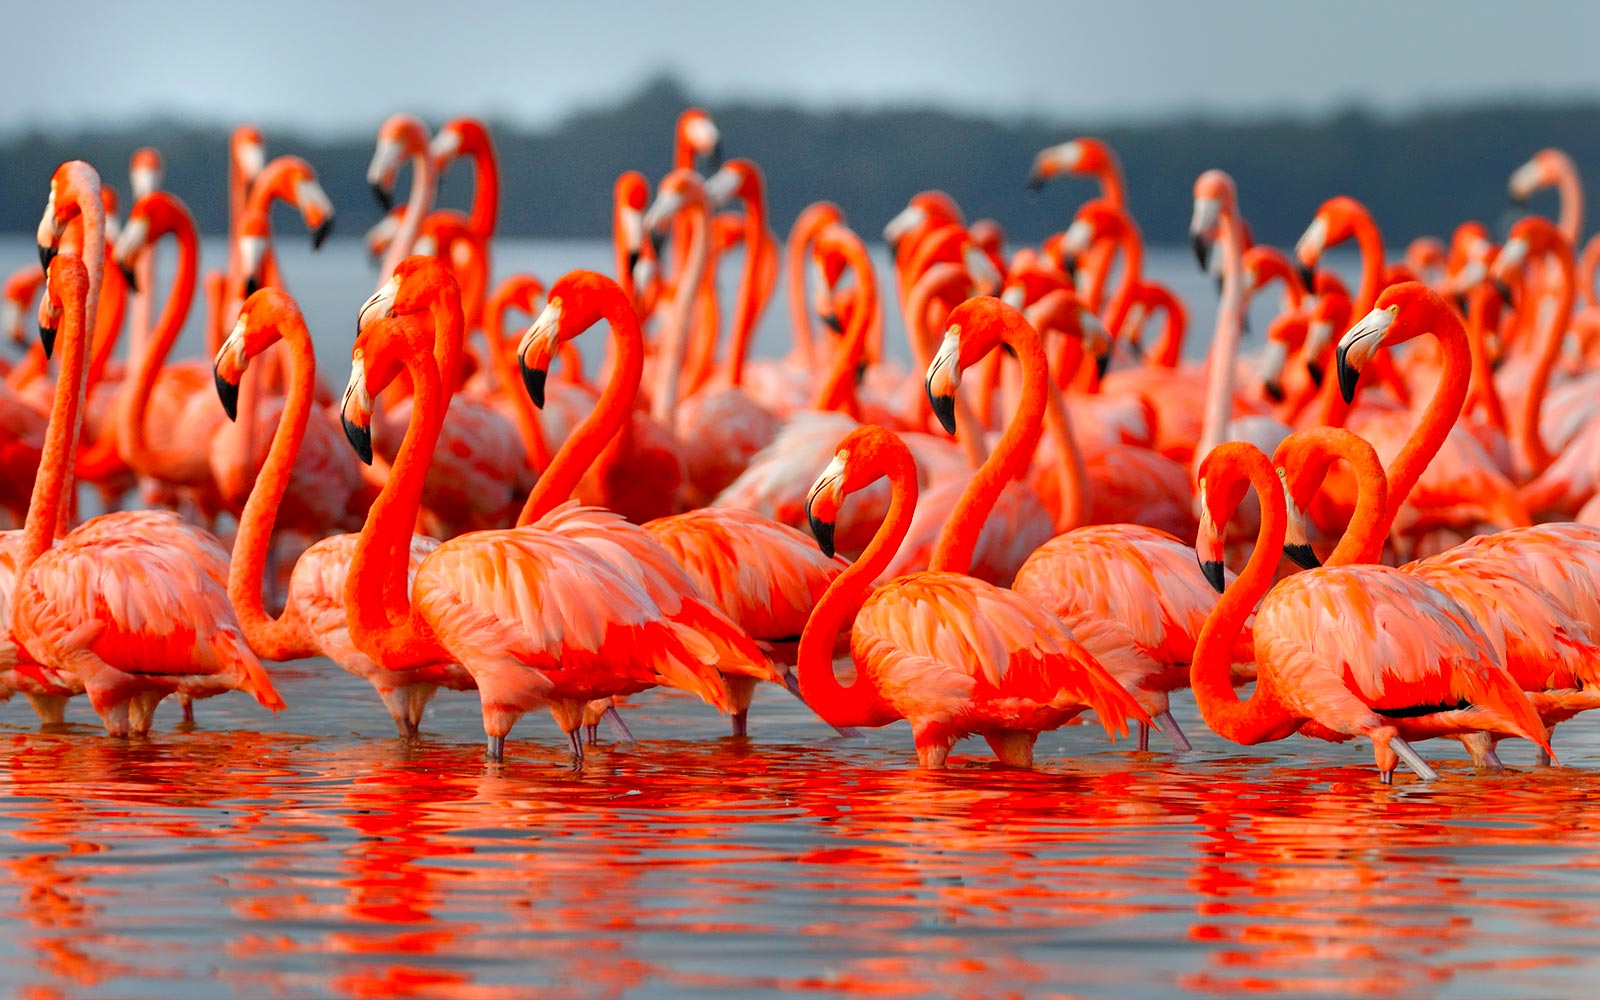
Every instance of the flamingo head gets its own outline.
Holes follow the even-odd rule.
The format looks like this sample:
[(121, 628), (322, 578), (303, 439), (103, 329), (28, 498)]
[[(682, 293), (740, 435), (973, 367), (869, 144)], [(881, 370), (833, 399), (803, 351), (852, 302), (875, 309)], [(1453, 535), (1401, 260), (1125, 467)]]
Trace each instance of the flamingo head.
[(276, 288), (266, 288), (253, 293), (242, 305), (234, 327), (216, 354), (213, 369), (215, 387), (225, 412), (230, 420), (236, 420), (240, 384), (251, 359), (266, 350), (281, 337), (281, 323), (288, 321), (304, 324), (298, 306), (286, 292)]
[(142, 147), (133, 154), (130, 165), (130, 189), (135, 200), (142, 199), (162, 186), (164, 175), (164, 162), (159, 152), (151, 147)]
[(1336, 350), (1336, 366), (1341, 394), (1347, 403), (1353, 401), (1356, 386), (1363, 368), (1385, 343), (1393, 328), (1399, 312), (1399, 305), (1392, 304), (1387, 306), (1378, 305), (1365, 317), (1352, 326), (1340, 340)]
[(724, 151), (721, 133), (709, 114), (701, 108), (691, 108), (681, 113), (678, 124), (678, 139), (681, 146), (691, 152), (695, 167), (705, 166), (703, 173), (713, 174), (722, 167)]

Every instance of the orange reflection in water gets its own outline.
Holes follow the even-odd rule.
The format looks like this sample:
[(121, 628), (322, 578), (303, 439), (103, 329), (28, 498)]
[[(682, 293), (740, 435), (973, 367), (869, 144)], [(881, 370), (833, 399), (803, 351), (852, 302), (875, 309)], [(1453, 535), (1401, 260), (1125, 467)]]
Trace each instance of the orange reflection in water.
[(1575, 768), (1479, 776), (1455, 767), (1433, 788), (1378, 786), (1367, 767), (1312, 758), (1204, 755), (1182, 760), (1109, 748), (1086, 732), (1063, 734), (1040, 772), (1009, 772), (975, 758), (944, 774), (915, 772), (904, 734), (890, 731), (865, 744), (809, 739), (765, 744), (699, 737), (715, 723), (681, 702), (641, 697), (641, 713), (689, 733), (595, 753), (577, 773), (553, 741), (530, 736), (510, 764), (485, 766), (475, 743), (439, 738), (407, 747), (392, 740), (222, 731), (118, 743), (81, 727), (64, 734), (17, 733), (0, 748), (8, 781), (0, 821), (13, 840), (3, 864), (16, 991), (41, 996), (120, 992), (209, 975), (241, 994), (496, 998), (525, 995), (529, 985), (610, 997), (651, 986), (686, 992), (1138, 996), (1249, 991), (1379, 997), (1444, 992), (1464, 983), (1513, 995), (1573, 992), (1600, 968), (1600, 812), (1593, 775)]

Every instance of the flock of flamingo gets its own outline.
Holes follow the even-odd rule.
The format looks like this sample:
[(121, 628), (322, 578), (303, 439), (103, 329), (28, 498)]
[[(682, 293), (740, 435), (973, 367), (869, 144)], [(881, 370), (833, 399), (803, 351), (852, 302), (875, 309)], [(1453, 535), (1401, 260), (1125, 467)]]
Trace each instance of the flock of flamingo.
[[(747, 158), (724, 161), (717, 125), (698, 108), (678, 120), (674, 170), (655, 185), (629, 171), (614, 186), (615, 277), (575, 270), (546, 287), (527, 274), (490, 282), (499, 191), (494, 146), (482, 123), (463, 117), (437, 131), (402, 113), (382, 126), (367, 178), (388, 215), (365, 237), (382, 273), (362, 306), (343, 396), (319, 380), (310, 334), (273, 255), (272, 203), (292, 204), (320, 246), (334, 214), (311, 166), (295, 156), (266, 159), (259, 131), (243, 126), (231, 138), (229, 262), (200, 281), (195, 224), (149, 149), (135, 155), (127, 220), (92, 166), (72, 160), (52, 176), (38, 238), (41, 261), (6, 284), (7, 326), (17, 343), (36, 294), (41, 338), (6, 374), (0, 400), (0, 506), (20, 529), (0, 533), (0, 697), (21, 692), (48, 725), (83, 693), (112, 736), (148, 733), (157, 703), (243, 691), (269, 710), (285, 707), (263, 662), (322, 656), (370, 682), (407, 738), (438, 688), (477, 691), (491, 760), (523, 713), (547, 707), (580, 757), (604, 720), (629, 737), (614, 699), (660, 684), (699, 695), (743, 734), (757, 682), (781, 683), (841, 733), (909, 720), (920, 765), (941, 768), (958, 739), (981, 734), (1004, 764), (1030, 767), (1037, 736), (1091, 711), (1112, 737), (1158, 729), (1178, 751), (1190, 748), (1168, 698), (1190, 687), (1207, 726), (1236, 743), (1366, 737), (1385, 783), (1402, 761), (1423, 780), (1437, 775), (1411, 744), (1452, 736), (1489, 770), (1502, 737), (1530, 739), (1550, 764), (1552, 727), (1600, 701), (1600, 308), (1593, 281), (1600, 238), (1574, 260), (1582, 214), (1576, 169), (1560, 151), (1544, 150), (1510, 176), (1512, 197), (1559, 187), (1560, 221), (1526, 214), (1499, 245), (1473, 221), (1390, 262), (1374, 218), (1347, 196), (1323, 203), (1291, 253), (1252, 243), (1231, 178), (1215, 169), (1195, 181), (1191, 240), (1221, 292), (1207, 360), (1184, 361), (1185, 304), (1142, 271), (1143, 247), (1113, 150), (1089, 137), (1042, 150), (1027, 177), (1030, 190), (1067, 174), (1094, 177), (1101, 192), (1042, 245), (1006, 251), (1003, 233), (934, 190), (917, 194), (885, 228), (893, 274), (878, 275), (863, 240), (829, 202), (805, 209), (781, 251), (766, 218), (763, 172)], [(746, 356), (781, 271), (792, 315), (793, 351), (780, 361)], [(1274, 283), (1284, 295), (1257, 360), (1238, 356), (1247, 304)], [(463, 157), (476, 172), (470, 213), (434, 208), (437, 178)], [(168, 360), (201, 285), (210, 359)], [(914, 371), (893, 364), (884, 348), (885, 296), (903, 312)], [(601, 376), (586, 377), (574, 341), (603, 319), (611, 337)], [(1360, 284), (1352, 291), (1320, 260), (1345, 240), (1360, 248)], [(169, 292), (155, 311), (153, 248), (170, 235), (178, 252)], [(94, 486), (111, 512), (76, 524), (78, 480)], [(733, 303), (718, 299), (718, 262), (739, 252)], [(410, 163), (410, 196), (395, 205), (397, 170)]]

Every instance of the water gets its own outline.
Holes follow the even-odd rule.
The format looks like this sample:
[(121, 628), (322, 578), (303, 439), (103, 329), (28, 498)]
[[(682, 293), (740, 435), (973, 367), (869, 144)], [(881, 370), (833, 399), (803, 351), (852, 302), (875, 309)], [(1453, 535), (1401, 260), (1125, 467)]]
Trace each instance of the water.
[[(1108, 743), (1093, 723), (1044, 736), (1036, 773), (1000, 769), (980, 742), (959, 747), (950, 772), (920, 773), (903, 724), (841, 741), (780, 690), (759, 692), (749, 740), (733, 740), (711, 709), (675, 693), (646, 692), (626, 709), (639, 745), (601, 745), (575, 770), (549, 717), (529, 716), (514, 731), (505, 765), (484, 763), (475, 698), (441, 694), (419, 741), (402, 744), (371, 689), (322, 660), (272, 666), (289, 710), (273, 718), (239, 696), (200, 703), (198, 729), (179, 732), (175, 708), (163, 705), (150, 739), (108, 740), (80, 701), (62, 731), (40, 732), (21, 701), (0, 709), (0, 827), (12, 842), (0, 862), (0, 988), (30, 997), (515, 997), (536, 986), (556, 995), (885, 995), (1147, 997), (1277, 992), (1299, 997), (1591, 996), (1600, 977), (1600, 741), (1593, 721), (1579, 718), (1557, 734), (1563, 770), (1533, 769), (1527, 744), (1505, 745), (1506, 775), (1475, 775), (1456, 744), (1423, 744), (1444, 777), (1432, 786), (1378, 784), (1368, 747), (1301, 740), (1242, 749), (1210, 735), (1184, 695), (1175, 711), (1197, 749), (1180, 757)], [(305, 302), (333, 378), (342, 378), (353, 314), (372, 282), (348, 243), (317, 259), (287, 248), (284, 268)], [(527, 260), (547, 278), (570, 266), (604, 266), (604, 248), (583, 244), (512, 247), (500, 257), (503, 270)], [(0, 243), (0, 269), (27, 261), (27, 241)], [(1190, 301), (1205, 316), (1203, 280)]]

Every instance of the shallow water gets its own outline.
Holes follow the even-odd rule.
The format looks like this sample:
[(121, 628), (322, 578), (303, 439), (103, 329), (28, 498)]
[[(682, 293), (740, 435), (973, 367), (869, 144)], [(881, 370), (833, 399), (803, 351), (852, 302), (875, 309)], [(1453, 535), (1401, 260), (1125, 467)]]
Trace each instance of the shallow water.
[(444, 694), (431, 706), (424, 739), (405, 745), (366, 686), (320, 660), (274, 668), (290, 710), (273, 719), (237, 695), (200, 704), (194, 732), (173, 732), (176, 710), (163, 705), (154, 737), (124, 742), (99, 735), (81, 702), (65, 732), (37, 733), (25, 704), (8, 705), (0, 729), (0, 824), (13, 843), (0, 872), (9, 932), (0, 944), (0, 985), (37, 996), (209, 996), (219, 987), (244, 996), (516, 997), (531, 983), (574, 995), (842, 993), (1136, 997), (1271, 991), (1297, 996), (1468, 997), (1591, 995), (1600, 974), (1600, 741), (1584, 719), (1559, 732), (1563, 770), (1533, 769), (1528, 745), (1506, 745), (1507, 774), (1475, 775), (1455, 744), (1424, 744), (1444, 775), (1435, 785), (1378, 783), (1367, 747), (1300, 740), (1246, 750), (1209, 735), (1186, 702), (1178, 714), (1198, 750), (1178, 757), (1109, 743), (1093, 723), (1043, 737), (1037, 773), (1000, 769), (980, 741), (961, 746), (948, 773), (919, 773), (904, 725), (843, 741), (777, 688), (760, 692), (748, 741), (731, 739), (712, 710), (676, 692), (638, 695), (627, 711), (638, 745), (602, 744), (575, 770), (553, 722), (531, 715), (516, 728), (503, 766), (483, 762), (475, 698)]
[[(80, 702), (62, 732), (39, 733), (21, 701), (0, 709), (0, 830), (12, 841), (0, 864), (0, 990), (25, 996), (512, 997), (535, 985), (565, 995), (864, 993), (883, 995), (1154, 997), (1272, 992), (1301, 996), (1472, 997), (1592, 995), (1600, 978), (1600, 749), (1594, 723), (1580, 718), (1557, 735), (1564, 770), (1534, 770), (1528, 745), (1507, 745), (1508, 774), (1475, 775), (1454, 743), (1422, 746), (1444, 775), (1432, 786), (1378, 784), (1368, 747), (1299, 740), (1241, 749), (1209, 735), (1184, 696), (1176, 713), (1198, 749), (1180, 757), (1108, 743), (1093, 723), (1043, 737), (1036, 773), (1000, 769), (980, 742), (964, 745), (947, 773), (919, 773), (904, 725), (841, 741), (776, 688), (759, 694), (750, 740), (733, 740), (710, 709), (678, 694), (641, 694), (627, 709), (639, 745), (601, 745), (575, 770), (551, 721), (531, 716), (516, 728), (505, 765), (483, 762), (475, 698), (441, 694), (418, 742), (401, 743), (371, 690), (323, 661), (273, 668), (290, 710), (272, 718), (238, 696), (200, 704), (198, 729), (178, 733), (168, 705), (149, 740), (108, 740)], [(335, 241), (318, 258), (287, 242), (283, 266), (312, 323), (328, 380), (343, 378), (355, 310), (372, 286), (357, 246)], [(507, 244), (498, 271), (529, 266), (548, 279), (573, 266), (606, 266), (603, 244)], [(1197, 327), (1207, 329), (1211, 288), (1179, 251), (1155, 251), (1150, 267), (1189, 296)], [(33, 258), (29, 239), (0, 240), (0, 271)], [(771, 310), (758, 352), (782, 351), (784, 312)], [(193, 330), (177, 355), (198, 352)]]

